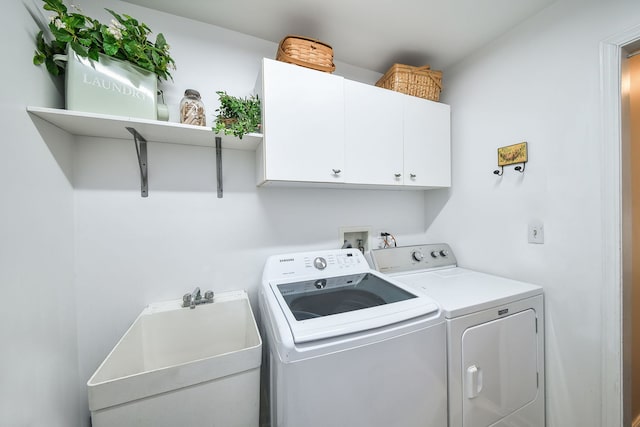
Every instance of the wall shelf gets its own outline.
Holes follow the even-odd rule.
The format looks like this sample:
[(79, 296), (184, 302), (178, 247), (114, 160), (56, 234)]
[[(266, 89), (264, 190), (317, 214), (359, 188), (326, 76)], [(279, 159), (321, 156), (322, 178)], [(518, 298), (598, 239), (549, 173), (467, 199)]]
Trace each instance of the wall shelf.
[(215, 147), (215, 136), (222, 137), (222, 148), (229, 149), (255, 151), (262, 138), (262, 134), (253, 133), (245, 135), (242, 139), (225, 135), (216, 135), (210, 127), (205, 127), (152, 120), (74, 111), (69, 110), (28, 106), (27, 110), (31, 115), (36, 116), (74, 135), (94, 137), (100, 137), (131, 140), (132, 136), (127, 127), (134, 128), (149, 142), (155, 142), (199, 146)]
[(32, 116), (38, 117), (71, 134), (81, 136), (133, 140), (136, 148), (141, 178), (141, 197), (148, 197), (147, 169), (148, 165), (147, 156), (147, 142), (153, 142), (212, 147), (216, 150), (217, 190), (218, 198), (222, 198), (222, 148), (229, 149), (255, 151), (263, 136), (257, 133), (247, 134), (241, 139), (233, 136), (221, 135), (216, 135), (210, 127), (206, 127), (151, 120), (58, 109), (28, 106), (27, 111)]

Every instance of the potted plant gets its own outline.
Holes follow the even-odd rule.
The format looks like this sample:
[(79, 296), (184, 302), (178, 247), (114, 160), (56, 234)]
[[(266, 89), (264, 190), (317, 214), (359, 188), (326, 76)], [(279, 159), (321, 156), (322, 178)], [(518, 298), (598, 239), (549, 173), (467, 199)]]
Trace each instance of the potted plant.
[[(36, 35), (36, 50), (32, 61), (37, 65), (44, 64), (49, 72), (54, 75), (65, 74), (67, 109), (139, 116), (135, 111), (126, 111), (127, 105), (137, 103), (146, 108), (151, 102), (155, 119), (157, 81), (172, 79), (171, 70), (175, 70), (175, 63), (169, 53), (169, 47), (163, 34), (158, 34), (154, 42), (149, 37), (151, 31), (147, 25), (128, 15), (122, 15), (105, 8), (113, 17), (109, 26), (85, 15), (74, 5), (75, 12), (70, 11), (62, 0), (43, 0), (45, 10), (53, 12), (48, 25), (51, 34), (46, 37), (42, 30)], [(114, 72), (118, 73), (119, 78), (112, 78)], [(111, 107), (113, 111), (100, 110)], [(70, 102), (78, 104), (70, 107)], [(108, 68), (108, 72), (100, 71)]]
[[(170, 70), (175, 69), (175, 63), (169, 54), (169, 47), (162, 33), (158, 34), (155, 42), (151, 42), (147, 36), (152, 32), (147, 25), (128, 15), (120, 15), (111, 10), (105, 8), (114, 18), (108, 26), (80, 13), (70, 13), (62, 0), (43, 0), (44, 4), (43, 9), (56, 13), (50, 17), (49, 28), (54, 39), (48, 43), (45, 39), (42, 30), (37, 34), (36, 39), (37, 46), (33, 62), (37, 65), (45, 63), (49, 72), (55, 75), (61, 74), (65, 69), (54, 61), (54, 56), (58, 54), (65, 54), (68, 45), (79, 56), (98, 61), (100, 54), (130, 62), (139, 67), (155, 73), (161, 81), (171, 78)], [(71, 7), (81, 12), (76, 6)]]
[(216, 124), (213, 130), (217, 133), (223, 132), (226, 135), (233, 135), (241, 139), (245, 134), (258, 131), (260, 127), (261, 119), (261, 106), (260, 101), (257, 95), (241, 98), (229, 95), (224, 91), (217, 91), (220, 103), (220, 107), (217, 109)]

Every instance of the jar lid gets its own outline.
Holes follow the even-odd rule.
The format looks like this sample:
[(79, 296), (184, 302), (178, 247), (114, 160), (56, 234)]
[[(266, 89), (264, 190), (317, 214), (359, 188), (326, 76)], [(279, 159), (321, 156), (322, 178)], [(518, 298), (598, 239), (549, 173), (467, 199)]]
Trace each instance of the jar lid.
[(189, 89), (185, 90), (185, 96), (192, 96), (200, 98), (200, 93), (196, 90), (192, 89)]

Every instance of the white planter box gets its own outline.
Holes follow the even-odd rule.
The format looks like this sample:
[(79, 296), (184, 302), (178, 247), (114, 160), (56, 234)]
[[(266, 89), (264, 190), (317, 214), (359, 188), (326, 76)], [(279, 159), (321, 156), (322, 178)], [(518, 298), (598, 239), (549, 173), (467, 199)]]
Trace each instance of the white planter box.
[(57, 60), (66, 61), (65, 74), (66, 109), (70, 110), (99, 113), (156, 120), (158, 116), (157, 93), (157, 75), (134, 65), (128, 62), (109, 57), (101, 54), (99, 62), (81, 57), (70, 49), (68, 55), (56, 58)]

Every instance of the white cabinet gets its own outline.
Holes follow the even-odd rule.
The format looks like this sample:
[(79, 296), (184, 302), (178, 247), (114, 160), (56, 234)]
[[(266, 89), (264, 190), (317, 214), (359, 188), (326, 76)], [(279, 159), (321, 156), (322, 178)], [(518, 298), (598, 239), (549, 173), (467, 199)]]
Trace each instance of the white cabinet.
[(443, 104), (411, 96), (404, 96), (404, 185), (423, 187), (449, 187), (451, 183), (450, 125), (450, 105)]
[(385, 89), (345, 79), (345, 182), (357, 184), (392, 185), (403, 185), (403, 103), (405, 95)]
[(450, 186), (450, 106), (356, 82), (345, 80), (345, 182), (354, 184), (399, 185), (425, 188)]
[(262, 86), (263, 126), (264, 137), (262, 145), (258, 147), (258, 185), (268, 181), (285, 181), (335, 183), (344, 183), (344, 82), (342, 77), (268, 59), (263, 59)]
[(264, 58), (261, 80), (264, 139), (256, 151), (258, 185), (269, 183), (315, 183), (324, 186), (336, 184), (355, 188), (369, 186), (392, 188), (396, 187), (422, 189), (450, 186), (450, 107), (446, 105), (345, 79), (341, 77)]

